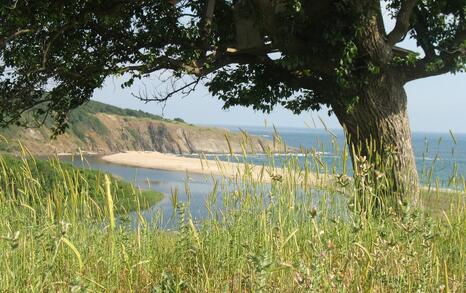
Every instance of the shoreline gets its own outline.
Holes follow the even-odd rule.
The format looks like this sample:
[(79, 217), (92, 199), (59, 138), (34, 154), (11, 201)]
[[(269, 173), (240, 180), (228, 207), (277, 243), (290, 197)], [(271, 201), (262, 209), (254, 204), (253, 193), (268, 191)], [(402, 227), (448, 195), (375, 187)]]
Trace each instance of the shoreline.
[(168, 171), (174, 171), (217, 176), (221, 176), (233, 178), (238, 178), (247, 173), (251, 174), (255, 180), (265, 182), (271, 182), (275, 176), (279, 176), (283, 175), (283, 169), (279, 168), (272, 169), (268, 166), (263, 166), (243, 163), (231, 162), (226, 162), (218, 160), (204, 159), (199, 157), (193, 158), (180, 156), (173, 154), (169, 154), (152, 151), (126, 151), (128, 152), (117, 153), (101, 156), (100, 159), (108, 163), (124, 165), (134, 167), (163, 170)]
[[(253, 180), (268, 183), (284, 175), (284, 170), (278, 167), (272, 168), (267, 165), (258, 165), (234, 162), (228, 162), (217, 160), (202, 158), (202, 154), (198, 154), (194, 157), (186, 157), (181, 155), (157, 152), (155, 151), (127, 151), (123, 152), (103, 155), (99, 155), (99, 159), (108, 163), (134, 167), (144, 168), (168, 171), (182, 172), (215, 176), (220, 176), (232, 178), (239, 178), (246, 173), (251, 174)], [(454, 193), (459, 191), (449, 188), (436, 188), (432, 186), (421, 186), (421, 190), (425, 192), (433, 192), (438, 191), (448, 193)], [(317, 184), (326, 182), (334, 176), (331, 175), (326, 178), (318, 178), (311, 172), (308, 179), (312, 182)]]

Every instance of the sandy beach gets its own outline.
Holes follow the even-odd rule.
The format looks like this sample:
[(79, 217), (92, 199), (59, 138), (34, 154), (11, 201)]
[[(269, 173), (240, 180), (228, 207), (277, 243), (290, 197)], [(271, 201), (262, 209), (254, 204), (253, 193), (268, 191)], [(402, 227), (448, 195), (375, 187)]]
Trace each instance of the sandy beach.
[(219, 175), (227, 177), (239, 177), (247, 172), (251, 172), (253, 178), (258, 181), (268, 182), (272, 180), (272, 177), (277, 178), (281, 176), (283, 172), (281, 168), (270, 169), (270, 167), (265, 167), (240, 163), (234, 163), (196, 158), (191, 158), (156, 152), (130, 151), (103, 156), (102, 160), (111, 163), (145, 168), (193, 173), (211, 175)]

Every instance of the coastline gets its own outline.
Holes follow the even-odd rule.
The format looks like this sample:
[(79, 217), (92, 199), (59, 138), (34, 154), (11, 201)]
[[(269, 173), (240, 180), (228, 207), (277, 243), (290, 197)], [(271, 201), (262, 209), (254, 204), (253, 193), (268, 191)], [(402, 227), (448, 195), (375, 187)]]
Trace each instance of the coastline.
[[(251, 164), (232, 162), (227, 162), (218, 160), (208, 159), (200, 154), (195, 157), (185, 157), (181, 155), (168, 153), (162, 153), (154, 151), (126, 151), (124, 152), (109, 154), (100, 154), (99, 159), (108, 163), (127, 166), (168, 171), (182, 172), (212, 176), (219, 176), (231, 178), (240, 178), (246, 173), (250, 175), (254, 181), (268, 183), (286, 174), (282, 168)], [(308, 173), (308, 183), (319, 184), (328, 184), (334, 182), (334, 176), (330, 174), (327, 178), (317, 176), (313, 173)], [(459, 192), (451, 188), (441, 188), (429, 186), (421, 186), (421, 191), (429, 193), (441, 192), (447, 194)]]
[(169, 154), (152, 151), (129, 151), (102, 156), (100, 159), (106, 162), (110, 163), (136, 167), (162, 170), (183, 172), (201, 174), (215, 176), (221, 176), (233, 178), (240, 178), (243, 174), (247, 173), (251, 174), (255, 181), (269, 182), (277, 176), (283, 175), (283, 169), (279, 168), (272, 169), (269, 167), (243, 163), (227, 162), (216, 160), (203, 159), (202, 157), (194, 158), (184, 157), (173, 154)]

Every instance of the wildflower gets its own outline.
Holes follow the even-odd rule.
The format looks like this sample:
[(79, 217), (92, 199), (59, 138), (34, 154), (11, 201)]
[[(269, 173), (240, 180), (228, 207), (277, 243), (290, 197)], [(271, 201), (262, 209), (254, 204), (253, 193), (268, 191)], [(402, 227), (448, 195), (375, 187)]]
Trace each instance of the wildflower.
[(439, 292), (441, 293), (445, 292), (445, 285), (441, 285), (440, 287), (439, 285)]
[(296, 272), (295, 275), (294, 280), (296, 284), (301, 285), (305, 282), (303, 281), (305, 281), (303, 276), (298, 272)]
[(317, 214), (317, 210), (315, 206), (314, 205), (311, 209), (310, 214), (311, 214), (311, 218), (315, 218)]
[(19, 245), (19, 239), (20, 231), (16, 231), (11, 241), (11, 247), (14, 249), (18, 247)]
[(71, 225), (71, 224), (64, 221), (60, 221), (61, 231), (62, 236), (66, 234), (68, 232), (69, 228)]
[(335, 246), (332, 240), (328, 240), (327, 244), (327, 248), (328, 250), (332, 250), (335, 249)]
[(384, 177), (385, 175), (384, 173), (377, 170), (375, 170), (375, 175), (377, 180), (378, 180)]
[(350, 182), (350, 180), (348, 176), (344, 174), (341, 174), (337, 176), (337, 182), (340, 186), (344, 187), (348, 185)]

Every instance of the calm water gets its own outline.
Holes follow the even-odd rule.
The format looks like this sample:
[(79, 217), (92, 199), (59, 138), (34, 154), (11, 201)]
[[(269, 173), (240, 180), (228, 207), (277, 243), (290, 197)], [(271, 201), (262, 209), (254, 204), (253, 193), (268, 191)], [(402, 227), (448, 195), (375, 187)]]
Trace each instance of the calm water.
[[(231, 180), (223, 180), (219, 177), (195, 174), (188, 174), (181, 172), (169, 171), (132, 167), (107, 163), (101, 160), (96, 156), (86, 156), (84, 162), (77, 157), (63, 157), (61, 161), (70, 161), (80, 167), (97, 169), (111, 173), (116, 176), (130, 182), (143, 189), (153, 189), (164, 193), (164, 199), (156, 205), (142, 212), (142, 215), (148, 223), (157, 225), (165, 229), (176, 228), (178, 220), (172, 201), (172, 195), (176, 192), (178, 201), (188, 207), (193, 220), (197, 223), (208, 216), (220, 218), (225, 207), (223, 195), (239, 190), (245, 190), (245, 188), (255, 188), (253, 193), (263, 198), (263, 203), (267, 205), (270, 188), (269, 184), (256, 185), (252, 186)], [(306, 199), (311, 205), (319, 206), (323, 198), (321, 190), (313, 190), (305, 194), (301, 190), (297, 196)], [(327, 205), (338, 206), (340, 211), (346, 208), (346, 199), (337, 196)], [(129, 225), (133, 227), (137, 225), (138, 217), (133, 213), (128, 216)], [(339, 212), (339, 216), (344, 215), (345, 212)]]
[[(214, 180), (218, 178), (195, 174), (187, 174), (180, 172), (167, 171), (151, 169), (132, 167), (106, 163), (95, 156), (86, 156), (84, 163), (80, 159), (64, 158), (66, 160), (72, 160), (74, 164), (81, 167), (97, 169), (111, 173), (116, 176), (133, 183), (142, 189), (153, 189), (161, 192), (165, 195), (163, 200), (153, 207), (143, 212), (143, 217), (149, 222), (158, 221), (165, 227), (172, 227), (176, 218), (171, 217), (175, 215), (171, 197), (172, 193), (177, 193), (179, 202), (187, 202), (189, 193), (191, 195), (190, 206), (190, 210), (191, 214), (194, 219), (203, 219), (206, 215), (206, 206), (207, 200), (213, 191)], [(222, 205), (222, 198), (218, 196), (218, 204)], [(189, 187), (189, 192), (186, 191)]]
[[(230, 191), (240, 188), (233, 183), (224, 183), (214, 191), (214, 182), (221, 182), (220, 178), (202, 175), (177, 172), (122, 166), (103, 162), (96, 157), (88, 156), (85, 163), (74, 160), (76, 165), (89, 167), (106, 171), (133, 183), (143, 189), (151, 188), (163, 192), (166, 196), (160, 203), (148, 210), (144, 211), (143, 215), (149, 222), (155, 219), (165, 228), (174, 226), (177, 218), (170, 218), (173, 214), (173, 205), (170, 196), (177, 190), (179, 202), (187, 202), (189, 196), (189, 208), (194, 220), (204, 219), (208, 214), (208, 206), (213, 204), (217, 207), (223, 207), (222, 189)], [(413, 145), (421, 181), (426, 185), (435, 183), (435, 177), (442, 186), (447, 187), (453, 175), (466, 177), (466, 134), (457, 134), (453, 137), (448, 133), (444, 134), (432, 133), (414, 133), (413, 138)], [(342, 131), (332, 131), (333, 135), (323, 130), (296, 128), (279, 128), (279, 134), (286, 143), (291, 146), (315, 150), (321, 160), (327, 164), (328, 170), (339, 173), (342, 171), (342, 161), (341, 156), (344, 139)], [(272, 139), (275, 131), (269, 128), (248, 127), (242, 129), (252, 134)], [(262, 155), (250, 155), (246, 158), (251, 162), (259, 164), (265, 163), (270, 159)], [(235, 159), (242, 160), (241, 156), (237, 158), (221, 155), (210, 155), (207, 157), (217, 157), (222, 160), (230, 160)], [(319, 191), (314, 191), (311, 195), (313, 203), (319, 204), (320, 198)], [(263, 186), (259, 188), (259, 194), (266, 194), (269, 187)], [(278, 154), (275, 158), (277, 165), (280, 165), (281, 158)], [(229, 127), (234, 131), (238, 131), (238, 127)], [(303, 157), (299, 157), (300, 163), (304, 164)], [(347, 162), (349, 173), (351, 169), (351, 164)], [(310, 162), (318, 166), (316, 162)]]

